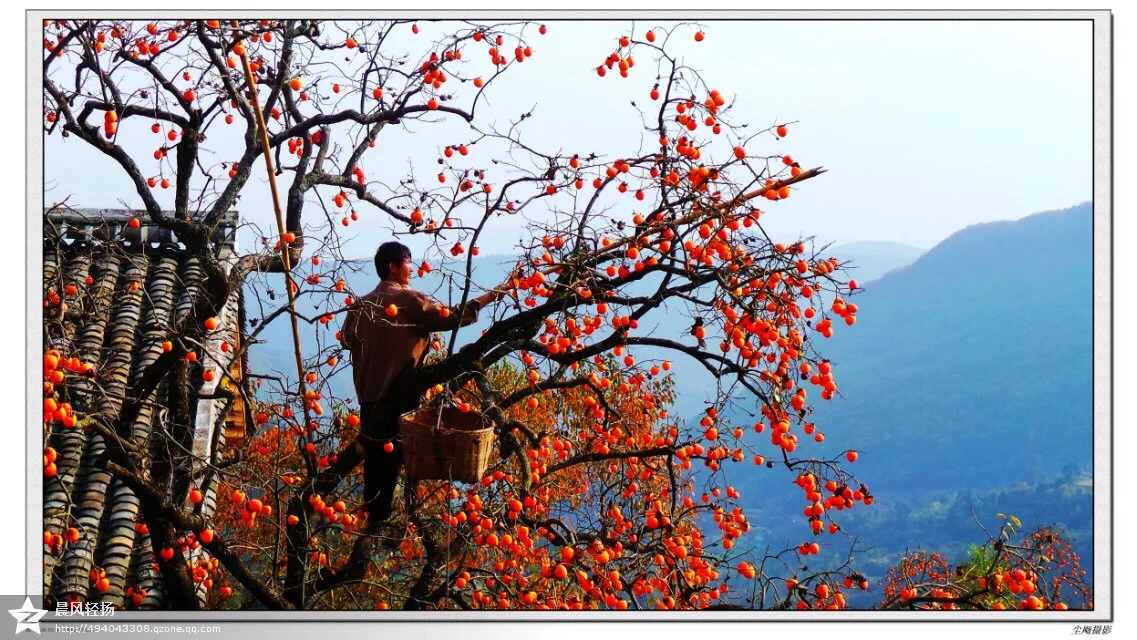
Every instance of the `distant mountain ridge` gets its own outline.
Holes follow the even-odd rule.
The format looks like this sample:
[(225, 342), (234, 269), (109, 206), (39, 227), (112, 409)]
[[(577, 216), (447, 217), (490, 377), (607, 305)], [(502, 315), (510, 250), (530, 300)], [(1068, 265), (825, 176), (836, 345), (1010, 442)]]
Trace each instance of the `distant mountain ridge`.
[[(1089, 572), (1093, 573), (1093, 291), (1093, 205), (1086, 203), (1067, 209), (1036, 214), (1016, 221), (981, 224), (960, 230), (907, 265), (885, 274), (849, 300), (859, 305), (857, 324), (840, 328), (830, 340), (810, 336), (815, 349), (832, 362), (839, 396), (826, 403), (809, 391), (816, 411), (809, 418), (826, 437), (820, 445), (803, 436), (795, 455), (832, 459), (848, 448), (860, 451), (859, 460), (847, 468), (871, 489), (876, 504), (840, 515), (840, 524), (870, 550), (857, 559), (857, 568), (876, 580), (915, 544), (946, 553), (954, 560), (983, 535), (972, 518), (997, 526), (997, 513), (1016, 514), (1029, 529), (1054, 522), (1068, 529)], [(757, 470), (733, 479), (748, 513), (761, 529), (752, 545), (796, 544), (806, 523), (797, 501), (779, 494), (775, 483), (785, 482), (783, 475)], [(728, 411), (721, 414), (728, 424), (752, 424), (752, 417)], [(871, 599), (860, 595), (854, 606), (869, 606)]]
[(859, 241), (855, 242), (833, 244), (826, 253), (852, 262), (852, 268), (848, 270), (849, 276), (862, 284), (875, 281), (887, 273), (910, 264), (926, 252), (926, 250), (899, 243), (886, 241)]
[(857, 324), (814, 346), (833, 362), (840, 396), (831, 402), (819, 402), (813, 419), (830, 435), (833, 446), (864, 448), (868, 459), (891, 460), (879, 481), (900, 489), (987, 488), (1042, 478), (1049, 469), (1090, 464), (1092, 451), (1093, 229), (1092, 206), (1088, 202), (1068, 209), (1037, 214), (1016, 221), (979, 224), (957, 232), (908, 265), (887, 274), (854, 299), (859, 308)]

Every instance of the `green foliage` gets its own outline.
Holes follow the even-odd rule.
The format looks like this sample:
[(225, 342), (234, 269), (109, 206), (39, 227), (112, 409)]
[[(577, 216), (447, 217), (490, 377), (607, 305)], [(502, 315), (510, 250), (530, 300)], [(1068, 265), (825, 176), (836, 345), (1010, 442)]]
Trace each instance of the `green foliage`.
[(1061, 527), (1044, 526), (1029, 532), (1022, 531), (1022, 522), (1016, 516), (999, 513), (1001, 521), (997, 534), (991, 533), (977, 517), (976, 524), (987, 536), (986, 543), (968, 545), (966, 557), (953, 564), (953, 557), (920, 549), (903, 554), (882, 581), (884, 597), (879, 606), (886, 609), (1000, 610), (1089, 609), (1093, 608), (1093, 595), (1079, 556)]

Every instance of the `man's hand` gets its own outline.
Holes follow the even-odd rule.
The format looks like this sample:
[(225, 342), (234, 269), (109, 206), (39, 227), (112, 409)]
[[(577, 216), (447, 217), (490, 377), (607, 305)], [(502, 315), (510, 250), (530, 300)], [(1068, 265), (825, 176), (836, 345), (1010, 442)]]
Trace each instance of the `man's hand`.
[(510, 288), (506, 283), (489, 290), (484, 294), (472, 300), (477, 304), (479, 309), (498, 301), (510, 293)]

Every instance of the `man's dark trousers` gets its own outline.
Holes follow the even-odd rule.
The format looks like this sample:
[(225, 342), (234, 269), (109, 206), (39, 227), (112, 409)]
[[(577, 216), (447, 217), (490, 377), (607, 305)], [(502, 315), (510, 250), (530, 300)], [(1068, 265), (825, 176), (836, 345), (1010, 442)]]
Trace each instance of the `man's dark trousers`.
[[(403, 461), (403, 450), (398, 438), (398, 426), (401, 412), (391, 403), (381, 402), (370, 402), (361, 404), (361, 425), (360, 440), (364, 446), (364, 504), (368, 514), (367, 528), (371, 530), (380, 523), (388, 519), (393, 512), (394, 494), (400, 469)], [(389, 453), (383, 449), (388, 442), (394, 447)]]

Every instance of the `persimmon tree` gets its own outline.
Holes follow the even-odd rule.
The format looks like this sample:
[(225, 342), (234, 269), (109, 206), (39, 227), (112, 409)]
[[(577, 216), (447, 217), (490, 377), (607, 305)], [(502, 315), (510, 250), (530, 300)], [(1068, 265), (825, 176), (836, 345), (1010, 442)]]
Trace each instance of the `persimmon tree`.
[[(705, 39), (695, 24), (616, 32), (611, 52), (582, 52), (580, 59), (617, 92), (623, 79), (647, 78), (648, 91), (634, 96), (645, 142), (619, 153), (587, 149), (542, 150), (524, 138), (526, 113), (487, 113), (495, 82), (505, 74), (522, 74), (547, 26), (523, 21), (492, 24), (291, 20), (140, 22), (65, 19), (44, 24), (44, 132), (98, 151), (130, 181), (135, 193), (118, 195), (200, 258), (205, 277), (189, 311), (161, 328), (166, 344), (141, 377), (120, 389), (103, 384), (98, 366), (83, 372), (85, 385), (119, 400), (120, 407), (70, 426), (57, 412), (45, 413), (45, 448), (65, 428), (94, 429), (107, 443), (105, 468), (137, 495), (139, 520), (151, 536), (171, 607), (362, 608), (702, 608), (727, 605), (763, 608), (840, 608), (843, 588), (866, 588), (851, 566), (805, 569), (803, 558), (840, 539), (836, 513), (873, 498), (846, 469), (856, 451), (823, 458), (809, 452), (825, 436), (810, 419), (810, 404), (836, 394), (834, 371), (815, 344), (857, 319), (840, 261), (801, 239), (777, 243), (762, 230), (762, 216), (823, 170), (762, 149), (789, 135), (790, 122), (751, 131), (734, 119), (728, 87), (711, 87), (674, 52)], [(381, 540), (361, 532), (358, 419), (350, 398), (335, 398), (328, 380), (347, 365), (334, 334), (353, 298), (343, 236), (360, 218), (377, 219), (427, 246), (419, 272), (438, 271), (456, 283), (443, 296), (458, 303), (490, 284), (474, 278), (480, 239), (512, 218), (519, 233), (506, 302), (493, 309), (491, 326), (459, 348), (457, 333), (437, 337), (432, 359), (391, 393), (445, 403), (485, 415), (496, 427), (499, 456), (478, 484), (425, 481), (408, 485), (400, 513), (407, 535)], [(129, 425), (158, 384), (186, 384), (186, 357), (207, 340), (224, 300), (244, 286), (250, 321), (234, 350), (254, 349), (266, 326), (290, 321), (294, 339), (295, 371), (259, 374), (255, 431), (236, 456), (215, 451), (194, 478), (177, 477), (178, 464), (156, 465), (129, 443)], [(785, 474), (802, 499), (802, 545), (759, 555), (738, 542), (750, 527), (731, 478), (748, 468)], [(210, 251), (210, 233), (246, 193), (272, 190), (279, 227), (259, 234), (262, 245), (227, 268)], [(439, 145), (435, 164), (397, 176), (364, 168), (401, 150), (383, 143), (397, 130), (424, 130), (441, 123), (462, 123), (462, 137)], [(718, 396), (695, 425), (667, 414), (677, 383), (670, 368), (677, 361), (718, 378)], [(73, 377), (46, 371), (45, 400), (66, 399)], [(663, 314), (690, 320), (682, 335), (664, 335), (648, 327)], [(44, 283), (47, 314), (60, 311), (59, 283)], [(727, 423), (724, 410), (734, 405), (757, 417), (743, 425)], [(75, 364), (65, 345), (48, 356)], [(56, 554), (68, 541), (50, 539), (45, 551)], [(300, 333), (318, 348), (305, 354)], [(217, 393), (247, 393), (236, 383)]]
[(1002, 520), (996, 533), (982, 529), (988, 535), (983, 544), (970, 546), (968, 561), (953, 565), (943, 554), (919, 550), (908, 554), (889, 571), (884, 581), (884, 597), (878, 608), (890, 610), (1060, 610), (1093, 608), (1093, 595), (1080, 559), (1064, 532), (1053, 526), (1043, 526), (1029, 532), (1020, 532), (1021, 522), (1014, 516), (997, 514)]

